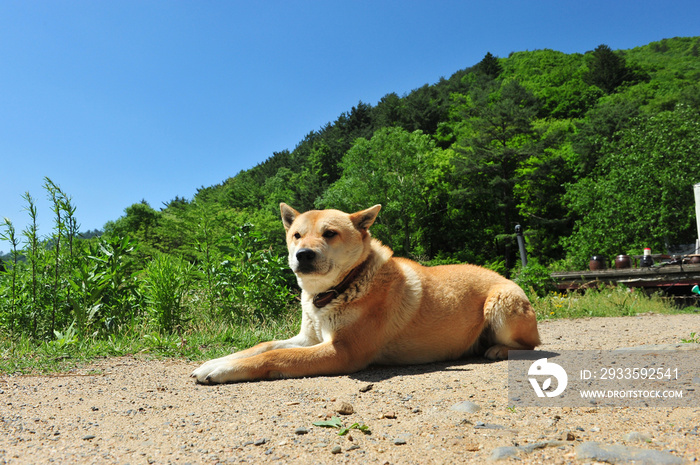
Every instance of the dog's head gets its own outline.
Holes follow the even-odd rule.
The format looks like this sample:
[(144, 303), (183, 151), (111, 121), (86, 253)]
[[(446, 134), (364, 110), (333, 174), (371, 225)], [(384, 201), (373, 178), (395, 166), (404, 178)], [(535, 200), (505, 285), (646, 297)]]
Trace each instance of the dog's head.
[(311, 293), (322, 292), (337, 284), (343, 276), (366, 259), (370, 249), (370, 237), (369, 228), (374, 222), (382, 205), (377, 205), (365, 210), (350, 214), (335, 210), (312, 210), (302, 214), (282, 202), (280, 206), (282, 219), (286, 232), (286, 240), (289, 252), (289, 265), (296, 275), (302, 288)]

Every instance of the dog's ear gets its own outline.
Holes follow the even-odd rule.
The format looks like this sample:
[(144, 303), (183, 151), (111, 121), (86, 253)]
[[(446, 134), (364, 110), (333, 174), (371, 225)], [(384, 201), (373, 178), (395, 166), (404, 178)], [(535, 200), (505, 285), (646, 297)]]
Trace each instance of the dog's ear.
[(350, 218), (353, 223), (358, 230), (366, 230), (374, 223), (379, 212), (382, 206), (378, 204), (370, 208), (351, 214)]
[(285, 230), (288, 230), (295, 219), (300, 213), (286, 204), (281, 202), (280, 206), (281, 216), (282, 220)]

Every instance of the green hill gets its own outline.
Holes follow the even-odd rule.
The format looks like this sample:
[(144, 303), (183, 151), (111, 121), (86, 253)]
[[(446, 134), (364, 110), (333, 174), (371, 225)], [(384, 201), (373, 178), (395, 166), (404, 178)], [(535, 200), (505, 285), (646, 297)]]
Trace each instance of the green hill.
[(509, 269), (514, 264), (513, 229), (516, 224), (524, 226), (530, 255), (544, 264), (562, 260), (582, 266), (590, 253), (632, 253), (647, 245), (657, 250), (694, 240), (692, 183), (700, 181), (698, 110), (700, 106), (700, 37), (666, 39), (633, 49), (613, 51), (604, 45), (584, 54), (567, 54), (553, 50), (521, 51), (499, 59), (488, 54), (483, 61), (404, 95), (387, 94), (375, 106), (361, 102), (319, 130), (312, 130), (295, 148), (272, 154), (269, 159), (214, 186), (202, 187), (192, 199), (175, 198), (160, 212), (143, 203), (130, 206), (123, 217), (106, 225), (106, 232), (137, 236), (146, 255), (157, 249), (195, 259), (198, 225), (208, 223), (212, 234), (224, 237), (245, 223), (251, 223), (277, 247), (281, 247), (282, 231), (278, 218), (278, 205), (282, 200), (300, 210), (332, 207), (352, 210), (378, 203), (385, 205), (374, 233), (401, 254), (421, 259), (499, 263)]

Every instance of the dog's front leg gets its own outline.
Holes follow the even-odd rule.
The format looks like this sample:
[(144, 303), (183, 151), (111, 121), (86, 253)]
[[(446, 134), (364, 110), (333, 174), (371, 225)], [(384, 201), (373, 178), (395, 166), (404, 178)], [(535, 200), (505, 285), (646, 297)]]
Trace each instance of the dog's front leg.
[(237, 358), (225, 357), (209, 361), (193, 372), (192, 376), (201, 384), (211, 384), (268, 379), (300, 377), (317, 375), (350, 373), (358, 370), (369, 364), (369, 357), (352, 356), (347, 347), (329, 341), (309, 347), (285, 348), (269, 351), (243, 358)]
[(244, 350), (233, 353), (229, 355), (207, 361), (197, 369), (192, 372), (191, 377), (197, 378), (199, 381), (203, 374), (217, 371), (218, 367), (225, 367), (231, 365), (234, 360), (255, 356), (273, 350), (287, 348), (292, 348), (312, 346), (318, 342), (310, 338), (307, 334), (302, 333), (288, 339), (263, 342)]

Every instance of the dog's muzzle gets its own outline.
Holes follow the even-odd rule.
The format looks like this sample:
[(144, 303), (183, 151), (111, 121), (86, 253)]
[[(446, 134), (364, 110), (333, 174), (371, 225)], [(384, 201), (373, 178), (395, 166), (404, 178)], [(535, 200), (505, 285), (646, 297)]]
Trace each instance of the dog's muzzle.
[(314, 264), (317, 254), (316, 252), (310, 249), (306, 248), (302, 248), (296, 252), (295, 256), (297, 263), (297, 272), (304, 273), (310, 273), (315, 271), (315, 266)]

